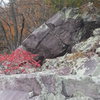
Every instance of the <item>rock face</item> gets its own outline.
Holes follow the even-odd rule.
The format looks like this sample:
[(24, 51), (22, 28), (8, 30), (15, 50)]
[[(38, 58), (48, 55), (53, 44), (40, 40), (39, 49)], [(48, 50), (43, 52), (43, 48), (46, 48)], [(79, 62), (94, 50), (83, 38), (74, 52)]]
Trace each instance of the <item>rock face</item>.
[(67, 52), (64, 56), (53, 59), (48, 59), (47, 58), (46, 63), (44, 63), (42, 67), (44, 70), (47, 66), (50, 69), (55, 69), (57, 66), (58, 68), (62, 66), (62, 67), (66, 67), (68, 68), (67, 71), (70, 67), (72, 70), (69, 70), (69, 72), (75, 75), (76, 74), (80, 75), (78, 76), (85, 75), (99, 75), (100, 73), (100, 49), (99, 51), (100, 47), (100, 36), (98, 32), (99, 32), (100, 28), (97, 29), (96, 28), (93, 32), (93, 34), (96, 33), (94, 34), (96, 35), (92, 36), (85, 41), (80, 42), (73, 46), (72, 51), (74, 53), (68, 54)]
[[(84, 25), (82, 19), (79, 18), (79, 16), (75, 16), (75, 14), (74, 10), (70, 9), (64, 10), (65, 9), (62, 10), (68, 13), (64, 14), (61, 10), (61, 12), (59, 12), (36, 30), (22, 43), (22, 47), (34, 53), (38, 53), (42, 56), (49, 58), (53, 58), (55, 59), (46, 59), (45, 62), (40, 69), (33, 73), (26, 74), (10, 75), (1, 75), (0, 78), (0, 100), (100, 100), (100, 28), (94, 29), (98, 26), (92, 26), (94, 31), (92, 32), (91, 28), (88, 29), (89, 34), (93, 34), (91, 37), (84, 41), (78, 42), (79, 43), (76, 42), (83, 38), (81, 37), (87, 35), (82, 35), (81, 36), (82, 32), (87, 32), (84, 27), (82, 31), (81, 30)], [(68, 54), (70, 45), (74, 47), (71, 47), (72, 51), (72, 53)], [(64, 53), (66, 53), (65, 55), (61, 57), (56, 57), (61, 55)], [(62, 17), (63, 14), (64, 16)], [(73, 35), (72, 37), (70, 36)]]
[(82, 40), (87, 38), (91, 36), (92, 32), (95, 28), (100, 26), (100, 23), (98, 23), (95, 21), (92, 22), (92, 21), (89, 22), (85, 20), (84, 22), (82, 18), (79, 14), (78, 10), (75, 8), (65, 8), (61, 11), (60, 11), (51, 18), (45, 23), (38, 28), (30, 35), (23, 41), (22, 46), (27, 50), (33, 53), (38, 54), (41, 56), (43, 56), (45, 58), (53, 58), (64, 55), (67, 52), (71, 52), (71, 50), (72, 46), (78, 42), (82, 39)]
[[(65, 75), (58, 75), (54, 73), (47, 71), (46, 72), (42, 72), (34, 74), (21, 75), (3, 76), (0, 77), (0, 96), (2, 99), (0, 100), (100, 100), (100, 77), (87, 77), (84, 76), (80, 77), (75, 76), (77, 75), (72, 76), (74, 75), (63, 76)], [(14, 95), (17, 94), (16, 96)], [(90, 98), (92, 99), (87, 99)]]
[[(99, 33), (98, 33), (100, 29), (99, 28), (95, 30), (94, 31), (95, 35), (92, 37), (83, 42), (81, 42), (77, 44), (72, 48), (74, 49), (73, 53), (69, 54), (65, 54), (64, 56), (53, 59), (47, 59), (45, 63), (42, 67), (42, 68), (41, 72), (37, 72), (28, 74), (10, 75), (4, 75), (0, 76), (0, 100), (100, 100), (100, 57), (98, 52), (97, 54), (97, 50), (99, 52), (98, 48), (100, 47), (98, 43), (100, 42)], [(93, 49), (95, 49), (95, 51), (90, 51)], [(83, 48), (80, 48), (81, 45)], [(88, 49), (83, 49), (86, 48), (87, 48), (88, 46)]]
[[(40, 56), (44, 56), (46, 58), (52, 58), (63, 55), (67, 52), (70, 52), (70, 47), (78, 41), (76, 39), (80, 38), (79, 35), (80, 30), (82, 29), (84, 25), (83, 26), (83, 22), (81, 18), (77, 17), (76, 19), (68, 18), (62, 18), (65, 17), (64, 12), (62, 11), (60, 12), (59, 12), (50, 19), (45, 23), (35, 30), (29, 37), (24, 40), (22, 44), (26, 49), (27, 50), (32, 52), (33, 53), (39, 54)], [(66, 13), (68, 13), (67, 11)]]

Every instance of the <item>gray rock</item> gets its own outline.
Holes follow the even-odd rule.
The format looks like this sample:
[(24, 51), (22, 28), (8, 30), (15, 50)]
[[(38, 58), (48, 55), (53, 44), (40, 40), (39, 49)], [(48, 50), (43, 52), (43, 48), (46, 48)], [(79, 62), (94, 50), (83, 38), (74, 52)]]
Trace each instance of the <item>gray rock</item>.
[(28, 93), (27, 92), (19, 91), (6, 90), (2, 91), (0, 89), (0, 100), (29, 100), (27, 99), (28, 97)]
[[(45, 72), (41, 72), (32, 74), (12, 75), (8, 76), (6, 75), (0, 76), (0, 90), (4, 92), (0, 92), (0, 98), (5, 98), (2, 100), (13, 100), (15, 99), (15, 95), (18, 95), (22, 97), (18, 100), (51, 100), (51, 99), (56, 100), (62, 100), (71, 99), (73, 97), (80, 97), (87, 96), (93, 98), (95, 100), (99, 100), (100, 98), (100, 76), (96, 77), (84, 76), (81, 77), (77, 75), (67, 75), (69, 76), (64, 75), (60, 75), (53, 73), (49, 71), (43, 71)], [(7, 92), (7, 91), (11, 91), (12, 92)], [(8, 96), (9, 94), (9, 98)], [(25, 99), (26, 98), (28, 99)]]
[(67, 99), (68, 100), (95, 100), (89, 97), (73, 97), (75, 98)]
[(85, 52), (90, 51), (93, 49), (96, 49), (96, 44), (98, 44), (100, 40), (100, 36), (95, 36), (97, 37), (91, 37), (85, 41), (79, 43), (74, 46), (73, 47), (72, 51), (74, 52), (78, 51), (77, 52), (81, 51)]
[[(12, 89), (10, 90), (15, 90), (27, 92), (33, 91), (34, 93), (34, 95), (39, 95), (40, 94), (42, 89), (41, 88), (40, 84), (38, 82), (35, 78), (30, 78), (26, 77), (26, 79), (24, 75), (22, 75), (22, 77), (23, 78), (17, 78), (20, 77), (21, 77), (20, 75), (17, 77), (16, 76), (15, 74), (15, 78), (16, 77), (15, 79), (12, 74), (11, 78), (10, 76), (6, 77), (8, 76), (2, 76), (4, 77), (0, 76), (0, 77), (2, 80), (0, 84), (0, 89), (3, 90), (6, 88), (7, 90)], [(11, 80), (9, 80), (9, 78), (13, 79)], [(31, 84), (32, 82), (32, 86)]]
[(84, 75), (82, 74), (87, 75), (94, 75), (95, 72), (96, 74), (96, 75), (100, 75), (100, 73), (99, 73), (98, 74), (97, 71), (98, 68), (98, 73), (99, 71), (100, 71), (99, 67), (100, 65), (100, 59), (99, 61), (100, 58), (96, 55), (95, 55), (90, 58), (81, 58), (77, 60), (76, 61), (76, 69), (75, 70), (78, 75)]
[(100, 28), (98, 28), (93, 31), (93, 35), (98, 36), (96, 35), (100, 35)]
[[(41, 70), (46, 70), (47, 67), (53, 71), (58, 74), (58, 73), (63, 75), (76, 74), (79, 76), (86, 75), (94, 75), (95, 72), (96, 75), (100, 75), (99, 71), (100, 73), (99, 65), (100, 67), (100, 59), (99, 61), (100, 57), (96, 54), (93, 55), (90, 53), (91, 54), (89, 58), (87, 55), (89, 54), (85, 55), (84, 54), (82, 58), (82, 56), (77, 57), (78, 56), (78, 55), (74, 56), (75, 54), (67, 54), (62, 57), (59, 57), (55, 59), (48, 59), (46, 63), (45, 64), (44, 63), (42, 67), (43, 69)], [(73, 59), (73, 56), (76, 58)], [(72, 56), (72, 59), (71, 57), (69, 56)], [(70, 60), (69, 58), (70, 57)], [(57, 70), (54, 70), (55, 69)]]
[[(98, 83), (98, 87), (95, 87), (93, 79), (92, 81), (90, 77), (86, 77), (88, 78), (78, 79), (80, 80), (75, 79), (71, 79), (65, 80), (63, 82), (63, 87), (62, 91), (65, 96), (70, 96), (68, 97), (73, 96), (81, 96), (79, 95), (83, 96), (81, 95), (85, 96), (83, 95), (88, 96), (94, 99), (99, 100), (100, 98), (99, 90), (100, 86), (100, 83)], [(98, 94), (97, 92), (98, 90)]]
[[(67, 52), (71, 52), (71, 50), (72, 46), (81, 40), (88, 38), (92, 35), (92, 31), (96, 28), (100, 27), (100, 23), (93, 21), (89, 21), (91, 22), (86, 21), (84, 22), (77, 8), (64, 8), (64, 9), (60, 11), (51, 18), (46, 22), (43, 24), (38, 28), (32, 32), (32, 34), (27, 37), (22, 43), (22, 47), (31, 52), (37, 54), (39, 54), (39, 56), (43, 56), (45, 58), (53, 58), (58, 57), (63, 55)], [(41, 60), (43, 60), (42, 58)]]
[(96, 68), (93, 74), (93, 76), (97, 76), (100, 75), (100, 57), (98, 57), (97, 64)]
[(100, 54), (100, 47), (96, 49), (96, 53)]
[(65, 100), (65, 96), (64, 96), (61, 94), (57, 94), (55, 95), (51, 93), (52, 94), (45, 94), (45, 95), (41, 97), (44, 97), (40, 100)]
[[(70, 52), (70, 49), (71, 45), (72, 45), (77, 42), (80, 37), (79, 36), (79, 32), (82, 27), (84, 26), (82, 26), (83, 22), (82, 24), (82, 19), (79, 18), (75, 20), (74, 19), (70, 19), (67, 21), (65, 23), (63, 19), (63, 25), (62, 22), (60, 26), (58, 25), (54, 27), (56, 28), (52, 29), (50, 26), (50, 24), (52, 25), (51, 23), (45, 24), (44, 24), (41, 26), (36, 30), (27, 38), (23, 41), (22, 45), (26, 48), (26, 50), (33, 52), (31, 53), (39, 54), (39, 55), (44, 57), (47, 58), (53, 58), (59, 56), (64, 55), (67, 51)], [(51, 20), (56, 20), (54, 19), (53, 19)]]

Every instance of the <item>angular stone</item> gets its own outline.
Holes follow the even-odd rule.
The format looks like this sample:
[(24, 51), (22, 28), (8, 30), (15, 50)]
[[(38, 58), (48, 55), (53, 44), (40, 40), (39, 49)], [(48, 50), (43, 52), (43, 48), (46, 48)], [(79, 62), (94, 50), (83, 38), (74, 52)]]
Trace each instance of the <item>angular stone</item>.
[(44, 24), (41, 26), (36, 30), (29, 36), (24, 40), (22, 44), (26, 49), (27, 50), (33, 53), (38, 54), (41, 56), (42, 56), (46, 58), (53, 58), (58, 56), (63, 55), (67, 52), (66, 51), (70, 52), (70, 46), (76, 41), (77, 41), (79, 32), (80, 28), (84, 27), (82, 26), (83, 22), (82, 24), (82, 19), (79, 19), (79, 18), (75, 20), (74, 19), (70, 19), (66, 22), (63, 21), (63, 24), (60, 26), (54, 26), (56, 27), (52, 30), (49, 25)]
[(45, 96), (45, 100), (65, 100), (65, 97), (61, 94), (53, 95), (55, 94), (49, 94)]
[(31, 76), (25, 75), (17, 75), (19, 76), (15, 75), (16, 76), (11, 75), (13, 76), (5, 76), (1, 77), (0, 75), (0, 89), (3, 90), (14, 90), (28, 92), (33, 91), (34, 93), (34, 95), (39, 95), (40, 94), (42, 89), (41, 90), (41, 86), (38, 82), (35, 77), (30, 75)]
[(100, 47), (96, 49), (96, 53), (100, 54)]
[(44, 85), (48, 92), (49, 93), (55, 93), (56, 87), (56, 79), (51, 75), (47, 75), (49, 76), (41, 76), (41, 79)]
[(79, 80), (75, 79), (70, 79), (70, 78), (66, 80), (63, 80), (62, 86), (63, 85), (62, 93), (67, 97), (68, 96), (69, 97), (76, 96), (77, 93), (81, 93), (81, 95), (85, 96), (83, 95), (88, 96), (94, 99), (95, 100), (99, 100), (100, 98), (100, 81), (97, 85), (97, 83), (95, 84), (93, 80), (89, 77), (85, 78), (81, 79), (81, 77)]
[(28, 93), (27, 92), (19, 91), (5, 90), (4, 91), (0, 91), (0, 100), (29, 100), (28, 97)]
[(89, 97), (74, 97), (66, 100), (95, 100)]
[(84, 52), (90, 51), (95, 49), (96, 47), (96, 43), (97, 45), (100, 40), (100, 36), (94, 36), (96, 37), (91, 37), (85, 41), (79, 43), (74, 46), (73, 47), (72, 51), (75, 52), (83, 51)]
[[(69, 76), (63, 75), (58, 75), (49, 71), (43, 71), (45, 72), (41, 72), (34, 74), (30, 74), (24, 75), (26, 74), (19, 75), (5, 76), (0, 76), (0, 88), (3, 92), (1, 93), (0, 91), (0, 97), (1, 95), (3, 99), (5, 96), (5, 99), (3, 100), (7, 100), (8, 94), (11, 99), (9, 100), (13, 100), (16, 93), (16, 95), (20, 95), (24, 98), (26, 97), (30, 100), (45, 100), (41, 98), (47, 98), (47, 100), (50, 100), (48, 99), (53, 98), (55, 100), (59, 100), (58, 98), (62, 99), (60, 100), (64, 100), (77, 96), (87, 96), (93, 98), (95, 100), (99, 100), (100, 98), (100, 77), (98, 76), (99, 77), (84, 76), (84, 75), (80, 77), (81, 76), (75, 75), (67, 75)], [(33, 94), (31, 95), (30, 96), (30, 91)], [(4, 92), (6, 91), (12, 91), (10, 92)], [(35, 79), (35, 80), (32, 79), (36, 78)], [(34, 82), (37, 81), (39, 82)], [(40, 87), (39, 85), (40, 83)]]
[[(89, 75), (93, 75), (93, 73), (94, 73), (96, 68), (98, 64), (97, 60), (95, 59), (90, 58), (92, 59), (85, 58), (87, 59), (85, 59), (77, 60), (77, 64), (78, 68), (77, 68), (76, 72), (79, 76), (79, 74)], [(83, 70), (83, 74), (82, 72)]]
[(100, 33), (100, 28), (98, 28), (93, 31), (93, 35), (97, 36), (98, 35), (99, 37)]

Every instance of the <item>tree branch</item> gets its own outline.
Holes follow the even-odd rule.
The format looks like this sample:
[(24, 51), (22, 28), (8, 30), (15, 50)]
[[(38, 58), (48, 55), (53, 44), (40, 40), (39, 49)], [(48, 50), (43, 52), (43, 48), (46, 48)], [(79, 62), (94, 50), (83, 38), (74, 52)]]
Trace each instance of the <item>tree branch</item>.
[(17, 45), (18, 41), (18, 29), (17, 25), (16, 14), (14, 6), (15, 0), (10, 0), (10, 8), (12, 20), (14, 25), (14, 29), (15, 35), (14, 36), (15, 48), (17, 48), (18, 44)]
[(23, 33), (24, 28), (25, 24), (25, 19), (23, 15), (22, 16), (23, 20), (22, 18), (22, 26), (20, 34), (19, 43), (19, 45), (21, 45)]
[(7, 37), (7, 35), (3, 25), (1, 21), (0, 20), (0, 24), (1, 32), (2, 32), (5, 39), (7, 43), (9, 49), (11, 52), (11, 46)]

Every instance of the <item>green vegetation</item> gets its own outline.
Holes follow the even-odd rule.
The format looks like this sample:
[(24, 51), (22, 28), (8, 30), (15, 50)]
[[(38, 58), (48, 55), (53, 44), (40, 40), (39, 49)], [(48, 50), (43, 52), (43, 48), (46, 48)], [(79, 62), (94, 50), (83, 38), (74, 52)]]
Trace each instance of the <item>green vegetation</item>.
[(100, 0), (44, 0), (47, 2), (45, 3), (50, 2), (51, 2), (51, 4), (55, 11), (61, 10), (64, 6), (71, 7), (79, 7), (86, 3), (91, 2), (95, 3), (97, 6), (98, 4), (100, 1)]

